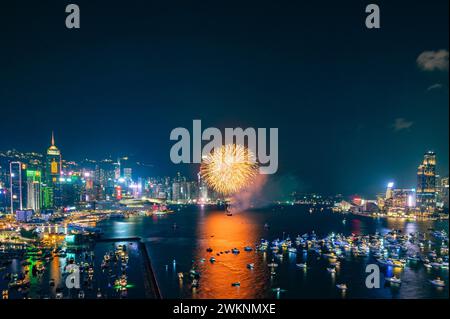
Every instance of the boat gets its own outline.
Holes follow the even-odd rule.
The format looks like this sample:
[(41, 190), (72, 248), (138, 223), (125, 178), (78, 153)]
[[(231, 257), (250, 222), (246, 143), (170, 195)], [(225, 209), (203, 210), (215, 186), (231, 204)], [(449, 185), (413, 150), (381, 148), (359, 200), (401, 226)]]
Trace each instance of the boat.
[(299, 263), (295, 265), (297, 266), (297, 267), (305, 269), (307, 268), (307, 264), (305, 263)]
[(100, 290), (100, 289), (99, 287), (96, 295), (96, 296), (98, 299), (102, 298), (102, 294)]
[(336, 272), (335, 268), (327, 268), (327, 271), (330, 273), (336, 273)]
[(249, 263), (248, 265), (247, 263), (247, 268), (252, 269), (254, 268), (254, 263)]
[(231, 250), (233, 254), (239, 254), (240, 253), (239, 249), (235, 248), (234, 248)]
[(297, 249), (293, 247), (289, 247), (291, 248), (288, 248), (288, 252), (291, 253), (297, 254), (295, 253), (297, 253)]
[(234, 287), (236, 287), (240, 286), (240, 282), (233, 282), (231, 285)]
[(85, 294), (83, 290), (80, 290), (78, 294), (78, 299), (84, 299), (85, 298)]
[(385, 278), (385, 280), (391, 282), (389, 283), (397, 284), (401, 284), (401, 282), (402, 282), (400, 278), (397, 278), (396, 276), (392, 276), (394, 277)]
[(339, 289), (345, 291), (343, 290), (347, 290), (347, 285), (345, 284), (338, 284), (335, 286)]
[(213, 263), (217, 260), (213, 257), (211, 257), (210, 260), (211, 263)]
[(430, 279), (431, 284), (432, 284), (437, 287), (445, 287), (445, 283), (444, 281), (440, 279), (440, 277), (435, 278), (437, 279), (431, 280)]
[(253, 248), (249, 246), (245, 246), (247, 247), (244, 247), (244, 251), (245, 251), (249, 252), (253, 250)]

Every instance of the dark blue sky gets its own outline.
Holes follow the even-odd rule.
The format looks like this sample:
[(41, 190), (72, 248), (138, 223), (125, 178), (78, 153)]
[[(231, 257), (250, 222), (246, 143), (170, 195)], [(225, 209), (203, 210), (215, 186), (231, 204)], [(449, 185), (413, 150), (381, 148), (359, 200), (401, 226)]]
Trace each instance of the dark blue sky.
[[(194, 171), (196, 166), (173, 167), (169, 161), (170, 131), (177, 126), (191, 127), (193, 119), (201, 119), (204, 126), (227, 127), (279, 127), (279, 172), (277, 177), (293, 176), (303, 189), (311, 191), (372, 194), (382, 189), (388, 181), (395, 180), (398, 186), (414, 187), (416, 168), (424, 152), (430, 149), (437, 151), (439, 173), (448, 175), (449, 113), (448, 96), (448, 70), (423, 70), (417, 65), (416, 59), (424, 51), (448, 50), (448, 0), (413, 3), (409, 1), (269, 1), (28, 1), (0, 5), (0, 149), (43, 150), (48, 146), (51, 129), (55, 130), (57, 142), (65, 158), (75, 159), (132, 153), (146, 162), (154, 164), (154, 174), (159, 175), (177, 171)], [(379, 4), (381, 9), (381, 30), (365, 29), (365, 6), (371, 2)], [(65, 6), (69, 3), (78, 3), (81, 9), (81, 30), (65, 29)]]

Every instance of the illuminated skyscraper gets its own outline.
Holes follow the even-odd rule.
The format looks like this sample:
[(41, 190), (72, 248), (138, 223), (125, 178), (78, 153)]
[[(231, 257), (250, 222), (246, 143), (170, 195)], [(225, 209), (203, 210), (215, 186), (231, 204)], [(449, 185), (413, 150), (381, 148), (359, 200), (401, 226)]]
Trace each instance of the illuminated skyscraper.
[(41, 172), (37, 170), (31, 170), (27, 169), (27, 208), (32, 209), (36, 212), (40, 210), (41, 206)]
[(417, 207), (419, 207), (422, 212), (434, 212), (436, 205), (436, 156), (434, 152), (429, 151), (424, 154), (424, 158), (422, 164), (419, 165), (417, 173), (417, 187), (416, 191), (417, 201)]
[(132, 180), (132, 168), (124, 168), (123, 171), (123, 173), (125, 180), (130, 181)]
[(21, 162), (11, 162), (10, 165), (10, 209), (12, 214), (18, 210), (22, 210), (24, 206), (24, 198), (25, 194), (24, 187), (24, 178), (22, 170), (24, 167)]
[(385, 198), (386, 200), (391, 199), (392, 199), (393, 195), (393, 188), (394, 184), (393, 182), (389, 182), (387, 186)]
[(44, 189), (47, 193), (43, 195), (46, 197), (45, 204), (46, 208), (52, 208), (60, 205), (61, 197), (60, 184), (59, 180), (61, 175), (61, 167), (62, 160), (60, 151), (55, 145), (54, 136), (52, 131), (51, 145), (48, 149), (46, 153), (45, 172), (45, 180), (46, 188)]

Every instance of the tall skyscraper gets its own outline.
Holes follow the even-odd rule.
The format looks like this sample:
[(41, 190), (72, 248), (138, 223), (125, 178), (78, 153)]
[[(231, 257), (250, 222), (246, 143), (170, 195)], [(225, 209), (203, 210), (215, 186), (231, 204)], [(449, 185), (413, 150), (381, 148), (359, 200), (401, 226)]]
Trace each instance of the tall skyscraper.
[(22, 210), (24, 206), (24, 195), (25, 197), (24, 184), (23, 167), (24, 167), (22, 163), (17, 161), (18, 162), (11, 162), (10, 165), (10, 208), (12, 215), (18, 210)]
[(417, 173), (417, 186), (416, 193), (417, 201), (417, 207), (419, 207), (422, 212), (434, 212), (436, 205), (436, 156), (434, 152), (429, 151), (424, 154), (424, 158), (422, 164), (419, 165)]
[(45, 172), (45, 183), (47, 188), (45, 188), (46, 192), (46, 208), (51, 208), (60, 206), (61, 202), (61, 194), (60, 185), (61, 169), (62, 159), (60, 151), (55, 145), (54, 135), (52, 131), (51, 144), (46, 153)]
[(41, 172), (37, 170), (30, 170), (28, 168), (26, 172), (27, 176), (27, 208), (32, 209), (36, 212), (40, 210), (41, 206)]
[(123, 173), (125, 180), (130, 181), (132, 181), (132, 168), (124, 168), (123, 171)]
[(392, 199), (393, 195), (393, 188), (394, 184), (393, 182), (389, 182), (387, 186), (385, 198), (386, 200), (391, 199)]

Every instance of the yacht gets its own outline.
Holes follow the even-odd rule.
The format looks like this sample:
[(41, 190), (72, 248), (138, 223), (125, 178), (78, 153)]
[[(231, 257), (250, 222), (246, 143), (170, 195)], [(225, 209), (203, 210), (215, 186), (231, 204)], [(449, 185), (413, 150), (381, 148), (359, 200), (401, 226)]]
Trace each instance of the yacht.
[(347, 285), (345, 284), (340, 284), (336, 285), (337, 288), (344, 291), (345, 290), (347, 290)]
[(394, 277), (385, 278), (386, 281), (388, 281), (393, 284), (401, 284), (401, 282), (402, 282), (400, 278), (395, 277), (397, 276), (392, 276)]
[(440, 279), (440, 277), (435, 278), (437, 279), (431, 280), (430, 279), (431, 284), (432, 284), (437, 287), (445, 287), (445, 283), (444, 281)]

